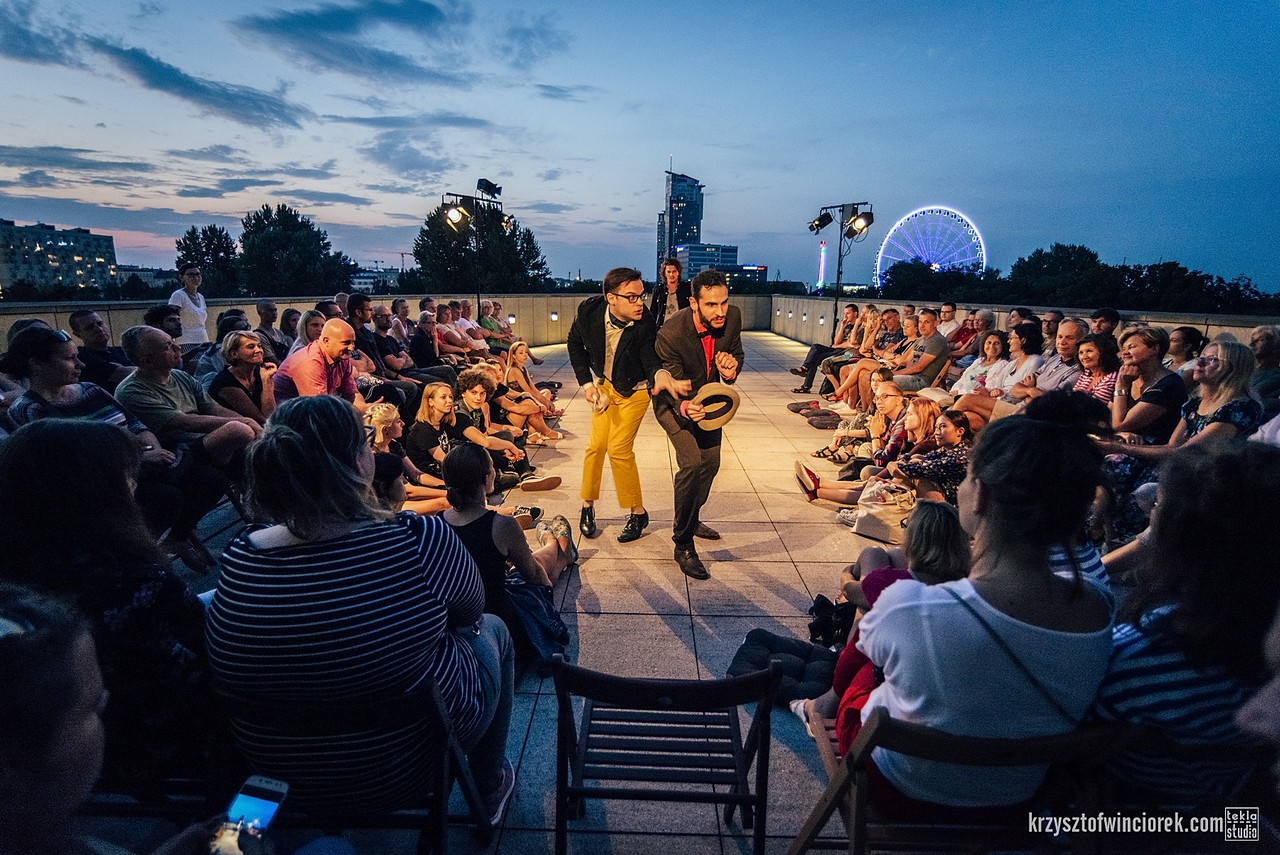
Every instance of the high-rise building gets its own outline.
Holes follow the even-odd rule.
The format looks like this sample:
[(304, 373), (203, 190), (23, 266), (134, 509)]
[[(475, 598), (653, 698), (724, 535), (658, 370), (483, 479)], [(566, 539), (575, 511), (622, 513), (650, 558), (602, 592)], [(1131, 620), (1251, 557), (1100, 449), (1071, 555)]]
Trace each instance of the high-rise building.
[(663, 261), (674, 254), (677, 247), (700, 243), (703, 212), (703, 186), (696, 178), (666, 170), (666, 203), (664, 212), (659, 215), (659, 237), (657, 249), (657, 269)]
[(49, 288), (60, 285), (77, 287), (104, 286), (117, 277), (117, 265), (112, 236), (94, 234), (83, 228), (59, 230), (53, 226), (41, 223), (31, 226), (17, 226), (14, 221), (0, 219), (0, 291), (9, 288), (18, 280), (24, 280), (39, 288)]

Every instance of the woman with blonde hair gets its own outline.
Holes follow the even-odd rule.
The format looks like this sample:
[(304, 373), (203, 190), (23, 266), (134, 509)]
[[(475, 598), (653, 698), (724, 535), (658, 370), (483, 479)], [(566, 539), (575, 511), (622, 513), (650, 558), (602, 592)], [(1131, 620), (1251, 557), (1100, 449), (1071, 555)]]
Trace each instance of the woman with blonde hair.
[(442, 478), (440, 465), (449, 451), (456, 445), (468, 441), (463, 433), (465, 426), (455, 416), (453, 387), (446, 383), (429, 383), (424, 386), (418, 412), (405, 442), (405, 449), (409, 459), (416, 468), (437, 478)]
[(222, 358), (227, 364), (211, 381), (208, 394), (217, 402), (242, 415), (254, 419), (259, 425), (264, 424), (276, 406), (272, 379), (277, 367), (266, 362), (267, 346), (258, 333), (237, 330), (227, 333), (220, 346)]
[(291, 355), (297, 350), (304, 349), (312, 342), (319, 338), (324, 325), (327, 319), (325, 313), (313, 309), (302, 313), (297, 322), (297, 336), (287, 355)]
[(404, 425), (398, 407), (388, 403), (377, 403), (369, 406), (363, 417), (370, 446), (375, 453), (389, 453), (401, 459), (405, 486), (405, 500), (401, 508), (421, 514), (435, 514), (451, 506), (446, 498), (446, 489), (442, 478), (422, 471), (409, 458), (400, 442), (404, 432)]
[(510, 391), (527, 395), (538, 405), (540, 412), (535, 416), (531, 416), (529, 420), (544, 440), (553, 440), (562, 439), (563, 435), (547, 426), (545, 422), (546, 418), (554, 419), (563, 415), (564, 411), (556, 408), (552, 394), (548, 391), (535, 386), (526, 367), (531, 355), (527, 342), (520, 340), (512, 344), (508, 354), (509, 364), (503, 381)]

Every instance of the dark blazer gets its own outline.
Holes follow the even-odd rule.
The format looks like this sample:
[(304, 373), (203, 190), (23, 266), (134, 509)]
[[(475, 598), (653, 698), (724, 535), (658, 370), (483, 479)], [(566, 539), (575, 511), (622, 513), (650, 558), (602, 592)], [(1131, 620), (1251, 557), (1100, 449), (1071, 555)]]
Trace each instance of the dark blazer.
[[(653, 314), (655, 325), (660, 329), (666, 320), (667, 300), (667, 292), (665, 283), (659, 282), (651, 301), (650, 310)], [(682, 310), (688, 307), (691, 296), (691, 282), (682, 279), (678, 284), (676, 293), (678, 307)]]
[(646, 382), (651, 385), (661, 365), (655, 351), (654, 343), (657, 330), (650, 312), (646, 310), (640, 319), (623, 330), (614, 358), (613, 377), (604, 378), (605, 345), (605, 314), (608, 310), (606, 297), (601, 294), (586, 299), (579, 306), (568, 335), (568, 354), (579, 386), (594, 383), (594, 376), (609, 380), (622, 397), (629, 397), (637, 386)]
[[(692, 380), (691, 398), (707, 382), (723, 382), (713, 364), (710, 376), (707, 371), (705, 353), (694, 322), (692, 309), (686, 308), (670, 317), (658, 332), (656, 343), (656, 351), (664, 369), (676, 380)], [(725, 326), (719, 333), (713, 333), (715, 353), (728, 353), (736, 359), (740, 373), (745, 361), (741, 340), (742, 323), (740, 310), (731, 304), (728, 309)], [(694, 423), (679, 414), (679, 402), (668, 393), (654, 395), (653, 404), (657, 420), (670, 435)]]

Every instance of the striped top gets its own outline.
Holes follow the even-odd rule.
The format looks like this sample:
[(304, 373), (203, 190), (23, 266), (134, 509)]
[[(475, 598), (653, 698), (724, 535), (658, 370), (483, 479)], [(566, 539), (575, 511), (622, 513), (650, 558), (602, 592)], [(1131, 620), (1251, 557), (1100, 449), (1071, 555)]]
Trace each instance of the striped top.
[[(1169, 606), (1146, 613), (1140, 621), (1142, 629), (1132, 624), (1119, 624), (1113, 630), (1113, 648), (1107, 673), (1100, 687), (1091, 716), (1109, 721), (1121, 721), (1154, 729), (1180, 745), (1254, 745), (1255, 740), (1243, 734), (1234, 722), (1235, 713), (1260, 687), (1245, 684), (1218, 666), (1197, 669), (1188, 661), (1177, 640), (1151, 625)], [(1225, 798), (1237, 792), (1255, 769), (1221, 763), (1192, 763), (1129, 750), (1117, 756), (1108, 767), (1120, 779), (1142, 788), (1194, 798), (1198, 794)], [(1267, 753), (1259, 751), (1259, 763), (1266, 763)]]
[(78, 382), (79, 394), (74, 400), (63, 402), (49, 402), (33, 390), (28, 390), (12, 403), (8, 414), (15, 424), (20, 425), (46, 418), (58, 418), (104, 422), (116, 425), (135, 435), (146, 430), (145, 425), (127, 412), (111, 394), (101, 387), (89, 382)]
[[(340, 539), (264, 549), (250, 543), (247, 530), (230, 543), (223, 557), (223, 570), (207, 618), (209, 664), (216, 677), (238, 694), (271, 700), (346, 701), (413, 690), (426, 678), (435, 678), (462, 743), (471, 744), (485, 725), (479, 668), (465, 637), (484, 612), (483, 590), (477, 567), (454, 532), (440, 519), (405, 513), (389, 521), (366, 525)], [(418, 749), (423, 730), (415, 725), (388, 732), (370, 731), (339, 738), (296, 737), (239, 720), (234, 725), (237, 740), (257, 771), (291, 783), (291, 801), (384, 811), (421, 795), (429, 765)]]

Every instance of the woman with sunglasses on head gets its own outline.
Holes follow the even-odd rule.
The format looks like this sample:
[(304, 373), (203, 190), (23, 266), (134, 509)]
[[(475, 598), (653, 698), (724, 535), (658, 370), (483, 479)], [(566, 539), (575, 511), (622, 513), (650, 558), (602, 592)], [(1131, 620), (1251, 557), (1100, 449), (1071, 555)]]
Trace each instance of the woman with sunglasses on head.
[(202, 283), (202, 272), (199, 265), (194, 263), (180, 264), (178, 271), (181, 287), (170, 295), (168, 303), (179, 307), (183, 333), (178, 340), (181, 345), (207, 344), (209, 340), (206, 327), (208, 314), (205, 297), (197, 291)]

